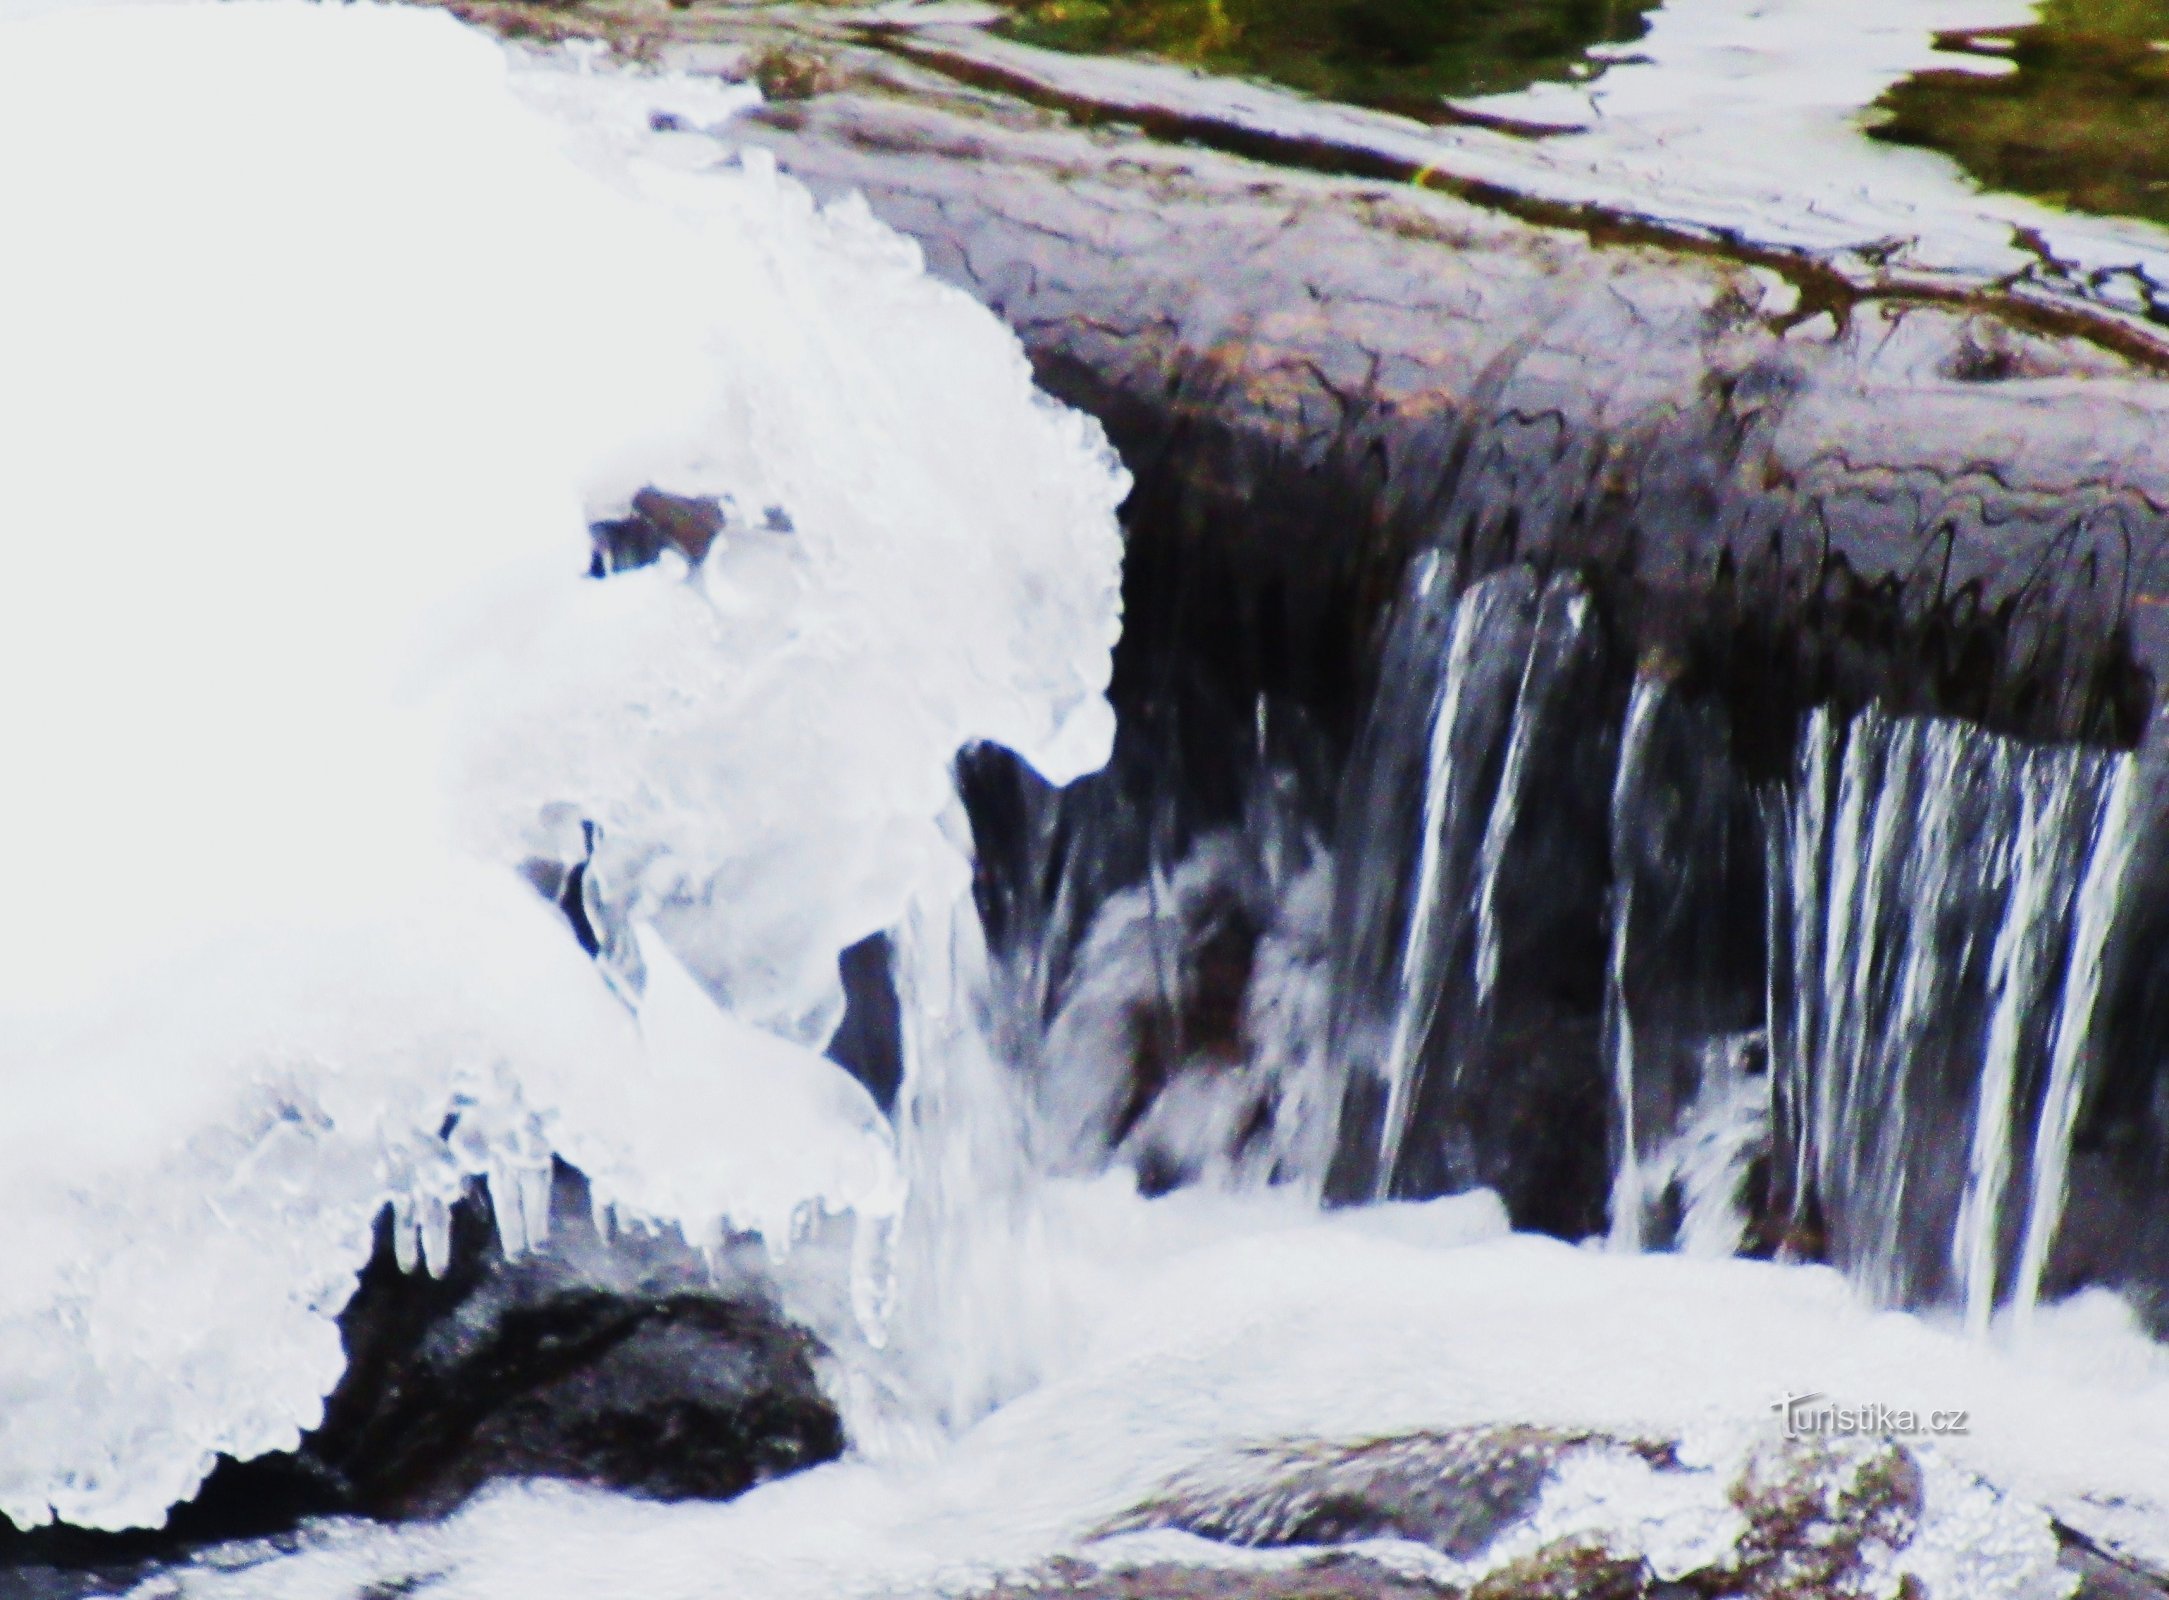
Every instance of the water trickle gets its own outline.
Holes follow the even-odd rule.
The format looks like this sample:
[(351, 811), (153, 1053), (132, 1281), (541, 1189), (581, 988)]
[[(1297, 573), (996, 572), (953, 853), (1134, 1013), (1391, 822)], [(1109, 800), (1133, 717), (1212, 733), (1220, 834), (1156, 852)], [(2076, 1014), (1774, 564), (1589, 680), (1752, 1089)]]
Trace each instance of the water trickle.
[[(1420, 843), (1381, 1073), (1386, 1093), (1372, 1192), (1383, 1199), (1411, 1183), (1409, 1138), (1433, 1076), (1443, 1067), (1449, 1089), (1458, 1085), (1490, 1020), (1501, 976), (1511, 858), (1529, 817), (1525, 804), (1537, 747), (1555, 736), (1590, 618), (1589, 598), (1577, 579), (1563, 574), (1539, 585), (1528, 570), (1515, 568), (1472, 585), (1459, 600), (1428, 732)], [(1448, 1169), (1469, 1167), (1471, 1153), (1453, 1150), (1446, 1158)]]
[(1494, 670), (1503, 645), (1526, 652), (1526, 614), (1535, 597), (1528, 573), (1516, 569), (1473, 586), (1459, 601), (1431, 725), (1413, 903), (1403, 943), (1397, 996), (1383, 1070), (1387, 1093), (1376, 1180), (1381, 1197), (1389, 1190), (1407, 1131), (1421, 1054), (1437, 1011), (1442, 980), (1459, 924), (1465, 917), (1471, 841), (1464, 819), (1479, 806), (1476, 790), (1489, 741), (1480, 720), (1494, 714), (1495, 698), (1471, 692), (1471, 682), (1481, 671)]
[(1476, 1003), (1487, 1007), (1498, 982), (1501, 953), (1499, 900), (1509, 847), (1520, 819), (1531, 749), (1541, 718), (1552, 708), (1554, 695), (1587, 624), (1589, 599), (1574, 579), (1556, 579), (1545, 587), (1519, 685), (1504, 765), (1484, 832), (1479, 858), (1480, 884), (1477, 911)]
[(2022, 1329), (2030, 1326), (2066, 1200), (2071, 1147), (2088, 1068), (2105, 955), (2137, 837), (2138, 759), (2130, 754), (2118, 759), (2106, 799), (2101, 803), (2083, 883), (2078, 892), (2068, 977), (2056, 1019), (2049, 1077), (2034, 1135), (2032, 1194), (2014, 1294), (2015, 1317)]
[[(1892, 717), (1871, 708), (1845, 726), (1819, 711), (1808, 725), (1788, 820), (1792, 977), (1778, 1076), (1782, 1098), (1802, 1114), (1788, 1129), (1796, 1204), (1811, 1195), (1833, 1257), (1881, 1299), (1906, 1303), (1952, 1295), (1984, 1330), (1996, 1301), (2009, 1234), (2014, 1131), (2039, 1104), (2033, 1169), (2052, 1194), (2070, 1126), (2060, 1119), (2082, 1060), (2108, 910), (2106, 884), (2122, 875), (2113, 841), (2092, 846), (2113, 763), (2095, 752), (2024, 746), (1954, 720)], [(2078, 880), (2082, 866), (2102, 903), (2088, 917)], [(2042, 1024), (2063, 995), (2053, 1052)]]
[(2044, 1014), (2062, 967), (2056, 936), (2066, 924), (2085, 837), (2074, 825), (2089, 786), (2058, 780), (2064, 775), (2055, 761), (2036, 755), (2023, 762), (2022, 813), (2016, 841), (1994, 841), (1999, 869), (2014, 854), (2016, 876), (1994, 946), (1990, 984), (1993, 1012), (1976, 1106), (1966, 1182), (1953, 1239), (1953, 1265), (1969, 1331), (1985, 1334), (1995, 1305), (2006, 1193), (2011, 1170), (2014, 1106), (2026, 1053), (2039, 1042), (2035, 1020)]
[(861, 1292), (877, 1294), (885, 1319), (904, 1323), (906, 1405), (940, 1427), (961, 1428), (1032, 1383), (1040, 1340), (1033, 1316), (1045, 1304), (1033, 1272), (1046, 1269), (1030, 1249), (1035, 1201), (1024, 1115), (1010, 1077), (991, 1049), (990, 983), (983, 931), (968, 896), (924, 898), (914, 905), (896, 941), (904, 1072), (897, 1117), (899, 1157), (909, 1196), (893, 1236), (883, 1241), (880, 1284)]
[(1617, 1119), (1615, 1169), (1610, 1205), (1612, 1247), (1630, 1253), (1642, 1249), (1644, 1192), (1635, 1112), (1636, 1086), (1634, 1030), (1626, 983), (1635, 878), (1625, 854), (1630, 836), (1639, 819), (1637, 802), (1647, 778), (1657, 711), (1667, 688), (1661, 678), (1638, 678), (1630, 703), (1612, 801), (1611, 853), (1613, 882), (1604, 1025), (1605, 1050), (1611, 1067)]

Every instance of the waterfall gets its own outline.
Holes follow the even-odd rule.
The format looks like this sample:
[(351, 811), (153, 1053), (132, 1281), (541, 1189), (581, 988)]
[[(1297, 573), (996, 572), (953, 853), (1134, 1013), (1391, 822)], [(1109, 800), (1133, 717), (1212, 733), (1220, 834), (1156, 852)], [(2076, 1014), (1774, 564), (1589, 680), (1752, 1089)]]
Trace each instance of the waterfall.
[(1515, 698), (1511, 729), (1499, 785), (1486, 822), (1479, 857), (1479, 888), (1477, 906), (1476, 1003), (1480, 1009), (1489, 1003), (1499, 978), (1501, 939), (1499, 903), (1509, 844), (1522, 817), (1522, 801), (1537, 724), (1550, 703), (1550, 689), (1579, 642), (1588, 618), (1588, 598), (1575, 580), (1556, 579), (1546, 585)]
[[(1689, 1129), (1752, 1128), (1757, 1163), (1769, 1120), (1766, 1037), (1770, 962), (1785, 957), (1765, 953), (1765, 821), (1755, 793), (1736, 771), (1726, 713), (1678, 687), (1678, 664), (1657, 656), (1639, 673), (1627, 698), (1603, 817), (1608, 893), (1596, 910), (1606, 923), (1595, 1073), (1602, 1079), (1611, 1157), (1608, 1234), (1613, 1248), (1628, 1251), (1684, 1244), (1691, 1185), (1680, 1158)], [(1758, 1094), (1765, 1104), (1749, 1113), (1748, 1101)]]
[(2033, 1143), (2033, 1183), (2014, 1299), (2016, 1317), (2022, 1329), (2030, 1326), (2065, 1204), (2071, 1146), (2084, 1085), (2103, 974), (2103, 959), (2136, 840), (2137, 757), (2122, 756), (2094, 831), (2094, 839), (2078, 901), (2067, 983), (2056, 1018), (2049, 1079)]
[(2037, 756), (2026, 761), (2022, 774), (2022, 815), (2015, 847), (2017, 877), (1993, 951), (1991, 985), (1994, 1008), (1976, 1108), (1966, 1182), (1952, 1243), (1953, 1263), (1969, 1330), (1986, 1333), (1997, 1294), (2000, 1235), (2011, 1162), (2012, 1121), (2029, 1021), (2039, 1015), (2061, 969), (2054, 937), (2065, 919), (2076, 883), (2076, 859), (2084, 841), (2075, 814), (2087, 793), (2084, 785), (2060, 781), (2057, 764)]
[[(2034, 746), (1955, 718), (1819, 706), (1802, 715), (1789, 764), (1760, 785), (1745, 774), (1730, 707), (1660, 654), (1611, 700), (1589, 593), (1577, 579), (1512, 568), (1470, 585), (1445, 612), (1431, 603), (1425, 569), (1401, 648), (1433, 651), (1427, 699), (1416, 654), (1382, 696), (1387, 734), (1350, 788), (1398, 780), (1417, 801), (1398, 824), (1375, 801), (1342, 836), (1340, 871), (1361, 914), (1403, 918), (1371, 1031), (1342, 1029), (1342, 1040), (1373, 1039), (1378, 1120), (1345, 1119), (1344, 1136), (1367, 1140), (1360, 1194), (1397, 1198), (1500, 1183), (1525, 1226), (1533, 1165), (1571, 1162), (1578, 1128), (1605, 1139), (1606, 1233), (1615, 1250), (1735, 1247), (1831, 1259), (1883, 1303), (1954, 1302), (1978, 1332), (2005, 1301), (2032, 1302), (2059, 1222), (2116, 892), (2129, 864), (2134, 760), (2076, 746)], [(1363, 874), (1403, 874), (1399, 901), (1354, 883)], [(1377, 849), (1381, 826), (1407, 827), (1404, 854)], [(1343, 986), (1361, 992), (1360, 956), (1343, 957)], [(1355, 950), (1376, 935), (1359, 925), (1343, 935)], [(1417, 743), (1421, 768), (1387, 759)], [(1583, 791), (1602, 773), (1604, 810)]]
[(1633, 1019), (1626, 991), (1628, 936), (1632, 921), (1633, 877), (1626, 855), (1627, 838), (1637, 819), (1639, 794), (1646, 779), (1656, 715), (1666, 688), (1662, 679), (1646, 676), (1638, 678), (1631, 698), (1612, 798), (1611, 858), (1613, 882), (1603, 1038), (1611, 1070), (1617, 1120), (1616, 1169), (1610, 1198), (1611, 1244), (1629, 1253), (1642, 1249), (1644, 1195), (1635, 1111), (1636, 1083)]
[(1800, 780), (1789, 796), (1781, 796), (1766, 810), (1769, 938), (1771, 951), (1788, 950), (1791, 960), (1783, 969), (1773, 959), (1765, 987), (1772, 1044), (1773, 1121), (1784, 1141), (1778, 1152), (1790, 1170), (1785, 1195), (1793, 1203), (1812, 1192), (1811, 1142), (1805, 1135), (1817, 1105), (1809, 1065), (1818, 1055), (1825, 1019), (1820, 1001), (1824, 960), (1822, 921), (1814, 917), (1793, 917), (1793, 907), (1824, 905), (1831, 865), (1826, 852), (1834, 750), (1830, 713), (1819, 707), (1809, 716), (1802, 740)]
[(1389, 1191), (1407, 1129), (1422, 1049), (1435, 1017), (1453, 926), (1465, 909), (1462, 898), (1469, 869), (1462, 818), (1476, 803), (1472, 790), (1477, 778), (1467, 752), (1472, 739), (1465, 722), (1490, 709), (1482, 700), (1470, 711), (1470, 681), (1532, 597), (1527, 574), (1516, 571), (1473, 586), (1456, 604), (1450, 643), (1430, 724), (1413, 902), (1403, 943), (1392, 1025), (1383, 1067), (1387, 1106), (1377, 1154), (1376, 1191), (1381, 1198)]
[(1406, 1146), (1430, 1069), (1444, 1051), (1448, 1074), (1458, 1077), (1472, 1043), (1470, 1035), (1493, 1000), (1502, 962), (1502, 898), (1510, 849), (1525, 818), (1524, 798), (1534, 746), (1558, 711), (1558, 696), (1588, 623), (1589, 599), (1576, 579), (1558, 576), (1540, 587), (1525, 569), (1514, 568), (1472, 585), (1458, 601), (1429, 727), (1417, 858), (1380, 1076), (1386, 1090), (1373, 1185), (1376, 1197), (1387, 1197), (1405, 1177)]
[(900, 1160), (910, 1195), (897, 1232), (897, 1316), (906, 1322), (898, 1343), (919, 1365), (905, 1372), (906, 1404), (939, 1428), (960, 1428), (1031, 1384), (1047, 1297), (1034, 1274), (1045, 1267), (1030, 1246), (1037, 1215), (1024, 1116), (1010, 1077), (995, 1054), (988, 963), (978, 916), (968, 896), (929, 896), (915, 903), (896, 941), (896, 974), (905, 1069), (897, 1112)]
[(2122, 879), (2133, 759), (2064, 748), (2032, 748), (1953, 720), (1892, 716), (1871, 708), (1843, 726), (1825, 710), (1809, 718), (1790, 802), (1790, 1015), (1780, 1029), (1779, 1092), (1805, 1115), (1789, 1132), (1796, 1207), (1813, 1194), (1835, 1258), (1880, 1298), (1899, 1303), (1952, 1295), (1976, 1330), (1985, 1330), (1997, 1299), (2010, 1235), (2014, 1141), (2031, 1125), (2033, 1189), (2017, 1298), (2026, 1302), (2053, 1233), (2115, 884)]

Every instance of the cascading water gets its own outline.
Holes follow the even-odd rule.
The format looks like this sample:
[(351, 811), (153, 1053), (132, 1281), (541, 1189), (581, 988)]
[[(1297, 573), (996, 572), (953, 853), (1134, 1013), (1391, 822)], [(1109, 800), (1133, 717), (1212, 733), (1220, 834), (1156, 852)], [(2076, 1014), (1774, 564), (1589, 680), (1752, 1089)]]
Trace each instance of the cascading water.
[[(1518, 1162), (1516, 1127), (1551, 1114), (1542, 1099), (1579, 1042), (1552, 1033), (1541, 992), (1574, 957), (1555, 942), (1594, 934), (1605, 869), (1577, 847), (1589, 805), (1578, 775), (1611, 755), (1608, 741), (1587, 745), (1588, 698), (1602, 695), (1603, 647), (1592, 636), (1591, 600), (1577, 579), (1509, 569), (1452, 598), (1442, 564), (1428, 560), (1411, 579), (1410, 627), (1416, 637), (1445, 636), (1439, 661), (1409, 660), (1410, 686), (1382, 698), (1343, 794), (1336, 853), (1342, 918), (1334, 1044), (1357, 1076), (1357, 1103), (1375, 1096), (1376, 1124), (1358, 1114), (1343, 1127), (1339, 1164), (1349, 1190), (1378, 1197), (1436, 1194), (1485, 1185), (1515, 1197), (1541, 1190), (1564, 1232), (1577, 1208), (1570, 1190)], [(1426, 751), (1412, 826), (1398, 785), (1402, 749)], [(1508, 1075), (1537, 1098), (1519, 1105), (1495, 1092)]]
[[(1656, 654), (1622, 687), (1596, 599), (1578, 578), (1510, 567), (1453, 594), (1437, 555), (1414, 563), (1369, 733), (1341, 784), (1329, 866), (1338, 908), (1332, 944), (1310, 968), (1331, 998), (1234, 1041), (1238, 1063), (1266, 1048), (1337, 1059), (1344, 1099), (1262, 1104), (1251, 1124), (1170, 1092), (1164, 1067), (1138, 1067), (1140, 1017), (1181, 1013), (1186, 970), (1216, 938), (1206, 907), (1244, 856), (1243, 831), (1213, 833), (1065, 933), (1039, 918), (1066, 975), (1035, 1002), (1046, 1025), (1040, 1115), (1068, 1170), (1092, 1170), (1141, 1126), (1184, 1126), (1198, 1149), (1173, 1169), (1194, 1180), (1257, 1128), (1331, 1149), (1341, 1199), (1500, 1188), (1519, 1221), (1614, 1243), (1830, 1260), (1885, 1304), (1955, 1304), (1978, 1334), (2005, 1303), (2030, 1316), (2051, 1256), (2089, 1071), (2105, 961), (2137, 828), (2138, 755), (2023, 742), (1947, 717), (1803, 708), (1781, 773), (1759, 777), (1735, 749), (1734, 711)], [(1093, 855), (1050, 869), (1056, 906), (1081, 905)], [(1248, 920), (1272, 922), (1279, 891), (1257, 879)], [(1577, 1189), (1603, 1205), (1560, 1217), (1558, 1195)]]
[[(1200, 1465), (1330, 1459), (1305, 1441), (1387, 1441), (1419, 1464), (1458, 1429), (1537, 1429), (1561, 1451), (1494, 1552), (1394, 1554), (1443, 1586), (1580, 1541), (1688, 1574), (1746, 1543), (1739, 1487), (1770, 1462), (1770, 1399), (1803, 1384), (1898, 1403), (1993, 1397), (1979, 1435), (1913, 1456), (1918, 1538), (1878, 1554), (1877, 1583), (2032, 1600), (2058, 1584), (2047, 1506), (2140, 1536), (2169, 1496), (2169, 1379), (2143, 1402), (1859, 1305), (1830, 1272), (1730, 1256), (1827, 1257), (1882, 1300), (1959, 1303), (1977, 1333), (2009, 1302), (2055, 1353), (2081, 1343), (2154, 1374), (2120, 1306), (2048, 1300), (2090, 1279), (2061, 1257), (2120, 980), (2114, 957), (2147, 818), (2136, 755), (2024, 744), (1951, 718), (1802, 704), (1758, 727), (1594, 570), (1421, 554), (1345, 702), (1152, 661), (1112, 692), (1127, 717), (1105, 772), (1122, 474), (1093, 426), (1036, 395), (1015, 342), (868, 219), (668, 131), (733, 109), (714, 89), (519, 66), (437, 18), (268, 6), (9, 25), (0, 70), (0, 202), (57, 234), (75, 188), (93, 179), (131, 226), (204, 181), (273, 185), (262, 128), (382, 209), (218, 210), (237, 251), (366, 314), (310, 367), (231, 262), (86, 353), (0, 304), (6, 436), (57, 441), (49, 461), (9, 464), (23, 527), (67, 527), (110, 435), (157, 442), (218, 372), (227, 428), (268, 459), (155, 448), (121, 480), (230, 545), (177, 558), (133, 512), (102, 530), (165, 587), (116, 622), (36, 538), (1, 603), (15, 683), (71, 662), (82, 702), (18, 695), (0, 716), (41, 771), (86, 762), (87, 805), (26, 790), (22, 890), (67, 939), (11, 945), (0, 993), (11, 1110), (0, 1190), (29, 1245), (0, 1281), (0, 1507), (15, 1521), (151, 1522), (225, 1454), (288, 1449), (340, 1372), (335, 1318), (381, 1213), (401, 1269), (447, 1267), (458, 1203), (481, 1180), (506, 1255), (551, 1248), (553, 1177), (577, 1167), (602, 1239), (661, 1231), (715, 1262), (757, 1237), (784, 1304), (815, 1329), (857, 1454), (714, 1508), (512, 1485), (423, 1530), (346, 1525), (160, 1578), (189, 1595), (522, 1594), (945, 1594), (1136, 1531), (1193, 1562), (1217, 1549), (1150, 1521)], [(512, 296), (482, 331), (380, 293), (419, 237), (494, 282), (546, 258), (587, 273), (585, 310)], [(887, 949), (901, 1077), (892, 1108), (814, 1054), (844, 1010), (838, 952)], [(33, 134), (116, 81), (130, 128), (192, 128), (201, 103), (248, 113), (209, 144), (98, 146), (68, 185), (23, 178)], [(215, 802), (144, 818), (137, 779), (176, 752), (168, 721), (234, 764)], [(387, 154), (364, 131), (390, 84), (414, 134)], [(491, 247), (452, 226), (482, 193), (510, 196)], [(295, 590), (356, 589), (324, 640)], [(477, 384), (421, 396), (410, 377), (443, 359)], [(132, 760), (77, 750), (86, 704)], [(603, 186), (564, 160), (531, 106), (549, 108)], [(589, 568), (582, 526), (635, 530)], [(104, 670), (156, 647), (174, 680)], [(226, 332), (167, 356), (208, 304)]]
[[(2001, 1301), (2031, 1306), (2057, 1215), (2114, 907), (2130, 858), (2137, 756), (2028, 745), (1949, 719), (1816, 709), (1803, 720), (1792, 774), (1758, 790), (1731, 756), (1723, 712), (1649, 671), (1633, 682), (1616, 735), (1583, 720), (1578, 737), (1612, 764), (1603, 864), (1601, 1024), (1580, 1076), (1610, 1108), (1609, 1236), (1620, 1249), (1685, 1240), (1679, 1142), (1710, 1138), (1709, 1117), (1736, 1127), (1723, 1167), (1755, 1185), (1759, 1248), (1827, 1256), (1889, 1303), (1959, 1302), (1978, 1330)], [(1486, 1049), (1476, 1034), (1498, 983), (1500, 853), (1531, 807), (1557, 807), (1558, 794), (1528, 791), (1524, 770), (1540, 684), (1586, 656), (1586, 598), (1570, 578), (1537, 583), (1514, 568), (1474, 584), (1454, 603), (1429, 724), (1418, 837), (1378, 1067), (1385, 1106), (1375, 1184), (1392, 1184), (1411, 1139), (1465, 1149), (1483, 1115), (1481, 1083), (1459, 1109), (1437, 1095), (1415, 1114), (1425, 1071), (1465, 1075)], [(1450, 1192), (1471, 1180), (1434, 1168), (1414, 1192)], [(1418, 604), (1437, 581), (1425, 572), (1410, 585)], [(1455, 1040), (1440, 1056), (1425, 1055), (1435, 1032)], [(1367, 870), (1394, 872), (1390, 847)], [(1741, 913), (1768, 903), (1766, 928)]]
[(1626, 967), (1633, 916), (1633, 873), (1620, 848), (1636, 831), (1635, 805), (1644, 779), (1655, 718), (1664, 690), (1661, 680), (1643, 679), (1636, 682), (1621, 742), (1619, 768), (1612, 799), (1613, 883), (1604, 1034), (1618, 1117), (1613, 1143), (1617, 1158), (1610, 1198), (1610, 1236), (1616, 1247), (1633, 1252), (1644, 1244), (1644, 1188), (1642, 1155), (1637, 1136), (1637, 1083), (1633, 1018), (1626, 997)]
[(2036, 1175), (2035, 1203), (2054, 1207), (2072, 1124), (2042, 1098), (2052, 1076), (2069, 1080), (2084, 1056), (2108, 917), (2097, 882), (2092, 912), (2076, 916), (2081, 879), (2098, 859), (2115, 871), (2121, 826), (2102, 831), (2111, 794), (2129, 794), (2136, 757), (2023, 747), (1964, 725), (1865, 712), (1843, 728), (1821, 711), (1810, 720), (1791, 820), (1791, 944), (1810, 955), (1776, 1066), (1789, 1103), (1802, 1108), (1792, 1148), (1780, 1153), (1793, 1169), (1796, 1195), (1819, 1206), (1832, 1254), (1888, 1300), (1957, 1297), (1976, 1328), (1985, 1327), (2000, 1284), (2010, 1283), (2011, 1173)]
[[(1428, 775), (1423, 797), (1421, 845), (1415, 868), (1414, 895), (1383, 1071), (1387, 1087), (1384, 1124), (1379, 1139), (1377, 1189), (1388, 1191), (1401, 1156), (1420, 1073), (1422, 1049), (1437, 1014), (1446, 962), (1455, 943), (1466, 944), (1474, 852), (1490, 868), (1480, 881), (1495, 892), (1500, 854), (1510, 826), (1512, 793), (1501, 779), (1502, 793), (1489, 808), (1480, 807), (1474, 788), (1479, 773), (1470, 771), (1488, 751), (1491, 740), (1464, 727), (1464, 702), (1476, 697), (1472, 716), (1483, 716), (1498, 704), (1498, 696), (1470, 697), (1468, 679), (1481, 663), (1509, 664), (1520, 655), (1524, 680), (1538, 653), (1532, 640), (1515, 650), (1513, 639), (1496, 637), (1503, 627), (1527, 626), (1528, 587), (1522, 574), (1523, 582), (1483, 586), (1457, 609), (1429, 743)], [(1497, 936), (1494, 910), (1487, 945), (1495, 977)], [(1496, 838), (1490, 820), (1473, 836), (1466, 825), (1471, 817), (1497, 819)], [(1457, 744), (1475, 744), (1476, 763)], [(1477, 891), (1488, 908), (1494, 895)]]

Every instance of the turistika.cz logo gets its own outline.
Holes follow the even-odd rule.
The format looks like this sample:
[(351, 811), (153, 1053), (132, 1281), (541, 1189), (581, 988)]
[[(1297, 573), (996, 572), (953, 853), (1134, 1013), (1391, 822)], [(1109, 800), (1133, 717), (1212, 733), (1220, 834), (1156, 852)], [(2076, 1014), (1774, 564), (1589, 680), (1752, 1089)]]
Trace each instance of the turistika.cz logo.
[(1823, 1393), (1809, 1392), (1783, 1396), (1771, 1406), (1780, 1415), (1785, 1436), (1790, 1439), (1850, 1436), (1951, 1436), (1968, 1434), (1970, 1426), (1968, 1409), (1919, 1410), (1878, 1403), (1839, 1405)]

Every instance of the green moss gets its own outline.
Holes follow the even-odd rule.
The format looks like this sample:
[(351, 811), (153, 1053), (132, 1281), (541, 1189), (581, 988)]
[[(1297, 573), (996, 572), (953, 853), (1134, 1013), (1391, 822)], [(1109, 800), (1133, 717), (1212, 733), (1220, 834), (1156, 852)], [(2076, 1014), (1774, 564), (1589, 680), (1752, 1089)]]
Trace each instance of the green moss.
[(1948, 69), (1921, 73), (1894, 87), (1878, 104), (1888, 117), (1874, 131), (1880, 138), (1944, 151), (1989, 187), (2020, 192), (2062, 207), (2169, 222), (2169, 47), (2169, 0), (2048, 0), (2034, 26), (1945, 36), (1945, 47), (2008, 59), (2017, 70), (1991, 78)]
[(1431, 118), (1441, 115), (1443, 97), (1510, 91), (1540, 80), (1585, 76), (1595, 70), (1584, 54), (1591, 45), (1637, 39), (1654, 0), (1002, 0), (1013, 12), (1005, 32), (1030, 43), (1079, 52), (1142, 52), (1231, 74), (1264, 77), (1317, 95)]

